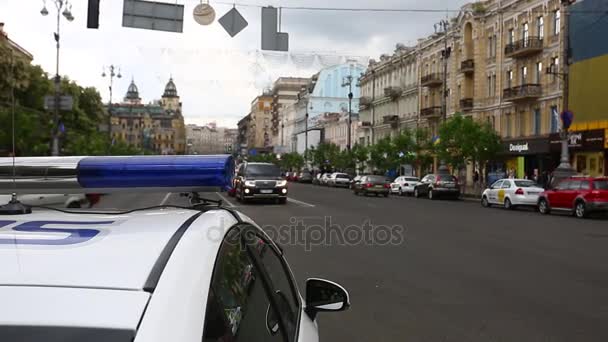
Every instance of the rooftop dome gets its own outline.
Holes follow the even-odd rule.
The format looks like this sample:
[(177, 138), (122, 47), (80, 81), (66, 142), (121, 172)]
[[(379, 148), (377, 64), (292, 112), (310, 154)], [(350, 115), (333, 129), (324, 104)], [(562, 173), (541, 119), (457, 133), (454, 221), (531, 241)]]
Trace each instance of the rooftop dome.
[(178, 97), (176, 86), (171, 77), (165, 88), (164, 92), (163, 97), (170, 97), (168, 98), (174, 97)]
[(138, 88), (134, 82), (134, 80), (132, 80), (128, 88), (128, 90), (125, 98), (129, 100), (140, 100)]

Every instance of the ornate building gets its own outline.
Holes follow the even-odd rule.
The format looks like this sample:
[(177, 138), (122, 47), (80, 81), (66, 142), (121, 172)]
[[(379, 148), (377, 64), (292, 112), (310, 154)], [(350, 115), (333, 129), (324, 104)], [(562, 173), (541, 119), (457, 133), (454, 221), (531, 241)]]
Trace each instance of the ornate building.
[(186, 150), (186, 133), (182, 111), (182, 107), (175, 83), (172, 78), (167, 83), (161, 99), (148, 104), (142, 104), (138, 88), (133, 80), (130, 84), (123, 102), (119, 104), (112, 104), (108, 109), (111, 116), (111, 131), (113, 144), (117, 141), (122, 141), (132, 146), (154, 152), (158, 154), (184, 154)]

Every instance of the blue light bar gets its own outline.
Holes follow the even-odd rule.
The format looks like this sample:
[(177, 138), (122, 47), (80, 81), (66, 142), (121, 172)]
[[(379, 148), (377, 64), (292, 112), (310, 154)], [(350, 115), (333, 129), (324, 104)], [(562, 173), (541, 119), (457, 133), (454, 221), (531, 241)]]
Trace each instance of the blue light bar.
[(140, 156), (118, 157), (86, 157), (79, 161), (77, 169), (77, 175), (78, 183), (84, 188), (102, 189), (107, 188), (175, 188), (219, 187), (223, 190), (230, 188), (234, 172), (234, 159), (228, 155), (212, 155), (210, 156)]

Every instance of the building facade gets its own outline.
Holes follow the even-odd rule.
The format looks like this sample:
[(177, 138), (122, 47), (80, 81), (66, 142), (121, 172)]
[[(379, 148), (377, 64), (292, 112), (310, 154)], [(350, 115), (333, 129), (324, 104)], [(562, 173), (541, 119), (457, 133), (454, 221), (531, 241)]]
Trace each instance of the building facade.
[(4, 23), (0, 22), (0, 46), (7, 47), (13, 52), (14, 56), (25, 60), (29, 63), (31, 63), (33, 59), (33, 55), (28, 51), (13, 40), (9, 38), (8, 33), (4, 29)]
[(112, 143), (121, 141), (131, 146), (153, 152), (157, 154), (184, 154), (186, 150), (186, 131), (182, 114), (182, 105), (174, 82), (171, 78), (165, 87), (161, 100), (148, 104), (143, 104), (137, 86), (133, 80), (130, 85), (123, 102), (119, 104), (111, 104), (107, 107), (110, 114)]
[(271, 144), (274, 148), (275, 152), (280, 153), (285, 153), (290, 151), (290, 139), (285, 139), (284, 131), (287, 119), (287, 108), (294, 104), (298, 99), (298, 95), (304, 87), (308, 87), (311, 80), (307, 78), (282, 77), (277, 79), (273, 85), (272, 92), (273, 101), (272, 102), (272, 118), (271, 122), (272, 126), (271, 133), (272, 133)]
[(191, 124), (186, 126), (187, 146), (187, 153), (190, 154), (202, 155), (225, 154), (231, 154), (237, 150), (237, 144), (238, 130), (223, 127), (219, 127), (214, 123), (203, 126), (193, 125)]
[(272, 139), (272, 122), (273, 116), (272, 111), (273, 97), (270, 91), (262, 95), (258, 96), (251, 102), (250, 113), (239, 121), (237, 139), (241, 155), (255, 155), (259, 153), (263, 154), (273, 152)]
[(393, 55), (382, 55), (379, 61), (371, 60), (369, 66), (360, 81), (361, 88), (360, 111), (360, 123), (358, 129), (358, 143), (365, 145), (371, 145), (378, 139), (397, 134), (401, 130), (407, 128), (412, 129), (418, 126), (418, 115), (419, 111), (418, 96), (419, 92), (417, 51), (415, 47), (408, 47), (398, 44)]

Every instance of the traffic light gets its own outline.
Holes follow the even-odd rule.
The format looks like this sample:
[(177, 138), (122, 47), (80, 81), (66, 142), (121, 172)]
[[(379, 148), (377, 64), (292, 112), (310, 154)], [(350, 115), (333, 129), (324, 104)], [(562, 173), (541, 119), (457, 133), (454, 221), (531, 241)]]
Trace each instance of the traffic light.
[(88, 0), (88, 11), (87, 24), (87, 28), (92, 29), (98, 29), (99, 27), (99, 16), (100, 0)]

